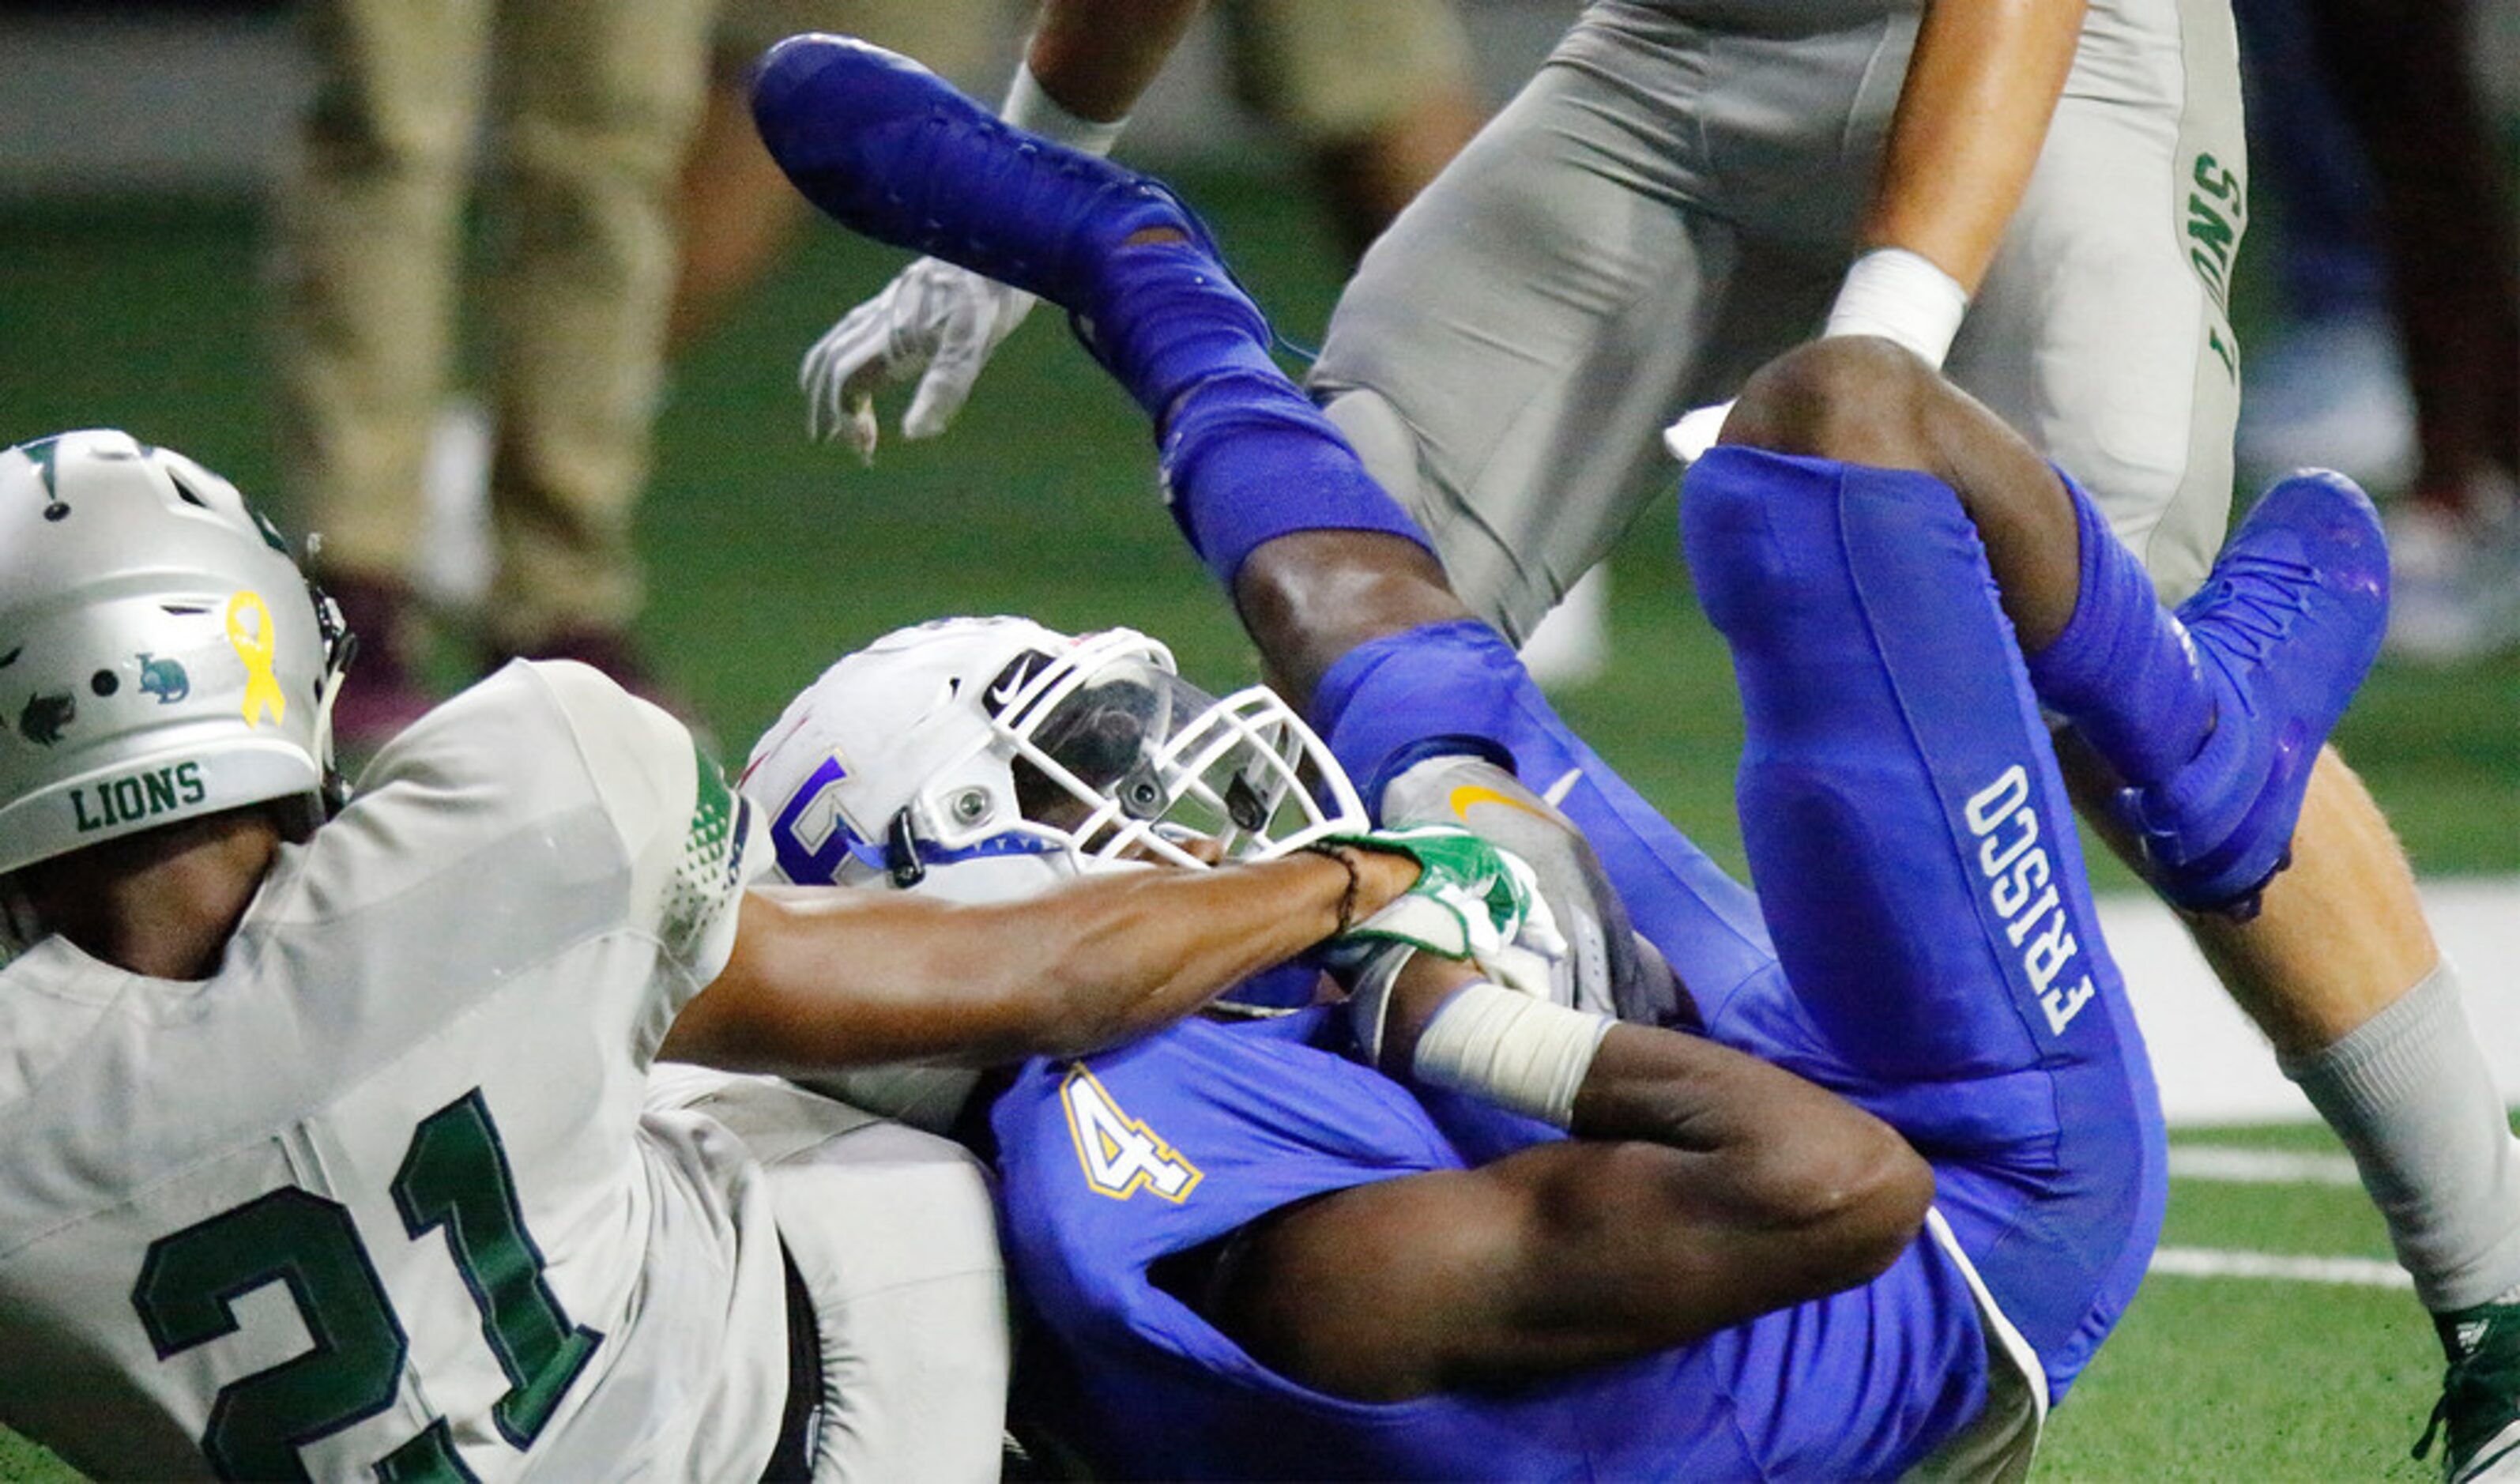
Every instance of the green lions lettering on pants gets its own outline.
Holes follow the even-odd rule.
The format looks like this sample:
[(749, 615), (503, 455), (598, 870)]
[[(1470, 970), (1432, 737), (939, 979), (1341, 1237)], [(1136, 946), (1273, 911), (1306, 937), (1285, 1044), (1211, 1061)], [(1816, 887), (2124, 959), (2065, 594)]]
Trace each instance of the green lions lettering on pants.
[(2210, 153), (2200, 153), (2192, 161), (2184, 232), (2189, 245), (2189, 262), (2225, 324), (2212, 328), (2209, 344), (2228, 373), (2236, 380), (2236, 356), (2228, 337), (2229, 287), (2233, 262), (2246, 220), (2245, 189), (2238, 173)]

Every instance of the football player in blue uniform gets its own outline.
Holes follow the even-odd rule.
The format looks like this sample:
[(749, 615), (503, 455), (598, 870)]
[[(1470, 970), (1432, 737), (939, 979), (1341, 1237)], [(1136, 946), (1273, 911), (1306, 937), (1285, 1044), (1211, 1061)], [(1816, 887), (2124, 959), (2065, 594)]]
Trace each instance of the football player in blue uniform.
[[(1468, 618), (1417, 531), (1268, 358), (1266, 328), (1181, 203), (1150, 181), (1016, 136), (909, 64), (833, 37), (775, 48), (755, 84), (764, 140), (805, 195), (850, 227), (991, 273), (1068, 307), (1084, 342), (1154, 417), (1176, 518), (1229, 592), (1275, 677), (1308, 711), (1370, 804), (1572, 823), (1616, 889), (1595, 923), (1642, 940), (1607, 1015), (1396, 947), (1345, 965), (1353, 1061), (1319, 1009), (1238, 1029), (1193, 1022), (1115, 1053), (1026, 1066), (992, 1106), (1011, 1261), (1044, 1339), (1033, 1393), (1099, 1467), (1133, 1476), (1736, 1477), (2018, 1476), (2044, 1423), (2132, 1297), (2156, 1237), (2165, 1192), (2162, 1129), (2147, 1063), (2094, 919), (2042, 704), (2130, 783), (2126, 810), (2153, 846), (2257, 880), (2276, 869), (2313, 753), (2369, 664), (2386, 604), (2376, 519), (2358, 490), (2323, 476), (2280, 484), (2241, 527), (2200, 596), (2172, 616), (2080, 494), (1987, 414), (1896, 346), (1854, 340), (1802, 348), (1757, 376), (1684, 499), (1685, 543), (1702, 605), (1730, 644), (1744, 701), (1741, 823), (1759, 897), (1726, 878), (1565, 730), (1497, 635)], [(782, 728), (752, 770), (756, 787), (796, 773)], [(847, 820), (857, 837), (884, 828), (872, 798)]]

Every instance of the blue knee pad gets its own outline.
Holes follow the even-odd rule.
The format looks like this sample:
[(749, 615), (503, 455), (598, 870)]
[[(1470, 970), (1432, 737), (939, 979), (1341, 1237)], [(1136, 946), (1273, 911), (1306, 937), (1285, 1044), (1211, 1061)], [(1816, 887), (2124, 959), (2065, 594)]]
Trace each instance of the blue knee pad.
[[(2098, 934), (2067, 799), (1976, 533), (1949, 486), (1923, 475), (1721, 447), (1692, 470), (1683, 498), (1684, 541), (1703, 607), (1732, 648), (1747, 731), (1736, 793), (1755, 884), (1787, 977), (1822, 1037), (1862, 1076), (1907, 1089), (1911, 1116), (1893, 1118), (1937, 1162), (1967, 1170), (1986, 1194), (1959, 1213), (1971, 1254), (2062, 1390), (2123, 1306), (2156, 1238), (2165, 1187), (2158, 1102), (2115, 968)], [(1981, 1089), (2017, 1112), (2003, 1127), (1973, 1126), (1967, 1100)]]

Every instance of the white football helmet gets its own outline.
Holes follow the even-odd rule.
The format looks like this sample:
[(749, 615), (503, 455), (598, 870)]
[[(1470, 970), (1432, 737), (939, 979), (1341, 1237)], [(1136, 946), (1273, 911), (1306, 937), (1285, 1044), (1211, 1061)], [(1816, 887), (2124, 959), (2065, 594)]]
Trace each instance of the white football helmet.
[(0, 451), (0, 874), (124, 834), (250, 803), (303, 798), (309, 829), (339, 786), (331, 766), (330, 709), (348, 652), (338, 608), (308, 585), (278, 533), (229, 482), (181, 455), (102, 429), (69, 432)]
[(951, 618), (897, 631), (837, 662), (794, 700), (753, 750), (742, 787), (769, 817), (781, 874), (794, 882), (913, 884), (962, 900), (1005, 899), (1080, 873), (1161, 861), (1183, 866), (1278, 855), (1332, 832), (1367, 829), (1365, 810), (1326, 745), (1275, 693), (1255, 685), (1219, 700), (1181, 680), (1166, 647), (1128, 628), (1068, 637), (1020, 617)]

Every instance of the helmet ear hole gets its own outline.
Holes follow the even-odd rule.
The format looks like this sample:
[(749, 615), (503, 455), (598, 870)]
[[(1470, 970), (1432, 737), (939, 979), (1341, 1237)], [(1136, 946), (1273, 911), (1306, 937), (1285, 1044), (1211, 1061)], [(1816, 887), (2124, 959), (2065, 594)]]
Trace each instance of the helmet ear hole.
[(1130, 769), (1117, 784), (1115, 793), (1122, 810), (1129, 818), (1143, 821), (1160, 818), (1170, 800), (1164, 785), (1150, 762), (1142, 761)]

